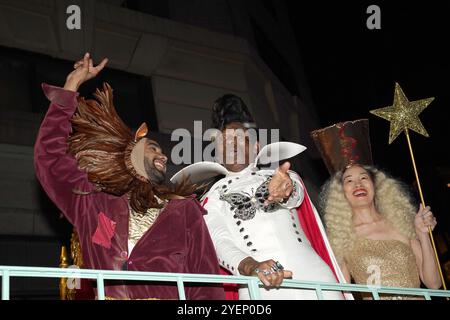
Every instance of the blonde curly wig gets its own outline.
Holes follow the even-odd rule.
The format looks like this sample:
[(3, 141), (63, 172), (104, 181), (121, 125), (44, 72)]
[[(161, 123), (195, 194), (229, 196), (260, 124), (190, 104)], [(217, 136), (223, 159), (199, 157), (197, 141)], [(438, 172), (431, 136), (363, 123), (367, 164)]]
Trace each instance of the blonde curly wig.
[[(346, 261), (346, 254), (352, 250), (355, 239), (352, 218), (352, 210), (349, 203), (345, 197), (342, 185), (342, 170), (331, 177), (322, 188), (320, 195), (320, 205), (326, 226), (328, 238), (339, 263)], [(374, 184), (375, 195), (374, 199), (374, 203), (377, 210), (382, 215), (401, 233), (411, 239), (416, 238), (414, 223), (416, 208), (413, 204), (412, 198), (406, 190), (405, 186), (400, 182), (387, 175), (386, 173), (372, 166), (362, 166), (369, 174)]]

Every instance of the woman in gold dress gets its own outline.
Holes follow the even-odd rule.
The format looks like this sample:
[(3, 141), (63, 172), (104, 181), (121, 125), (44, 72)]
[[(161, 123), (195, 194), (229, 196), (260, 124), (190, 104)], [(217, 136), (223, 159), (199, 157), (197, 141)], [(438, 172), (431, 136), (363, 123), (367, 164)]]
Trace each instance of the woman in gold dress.
[[(401, 183), (372, 166), (367, 119), (341, 123), (313, 132), (312, 135), (332, 176), (322, 189), (321, 196), (321, 204), (330, 243), (347, 280), (360, 284), (396, 287), (417, 288), (423, 283), (427, 288), (438, 289), (442, 285), (427, 227), (435, 228), (437, 222), (429, 207), (420, 206), (417, 212), (412, 200)], [(406, 296), (380, 295), (380, 299), (413, 299), (418, 297)], [(371, 298), (369, 294), (362, 298)]]

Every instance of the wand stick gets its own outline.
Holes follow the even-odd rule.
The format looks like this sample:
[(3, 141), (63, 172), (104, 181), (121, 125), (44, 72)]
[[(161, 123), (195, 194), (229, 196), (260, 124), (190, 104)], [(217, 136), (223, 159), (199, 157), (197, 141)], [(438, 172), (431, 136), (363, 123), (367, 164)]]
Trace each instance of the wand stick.
[[(405, 128), (405, 133), (413, 165), (415, 175), (419, 193), (421, 200), (421, 202), (424, 209), (426, 207), (425, 202), (422, 191), (418, 173), (417, 170), (415, 160), (411, 143), (409, 136), (409, 133), (407, 128)], [(443, 286), (444, 290), (447, 290), (445, 281), (443, 275), (438, 256), (432, 232), (431, 227), (428, 227), (428, 231), (429, 235), (435, 255), (435, 257), (440, 276)]]

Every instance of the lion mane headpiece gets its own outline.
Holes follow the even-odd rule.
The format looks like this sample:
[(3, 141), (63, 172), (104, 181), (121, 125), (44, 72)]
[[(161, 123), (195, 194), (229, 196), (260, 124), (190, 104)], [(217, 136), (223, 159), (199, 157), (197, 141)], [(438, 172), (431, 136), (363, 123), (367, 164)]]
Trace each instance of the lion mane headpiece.
[(135, 133), (126, 125), (118, 115), (114, 106), (112, 90), (110, 84), (104, 83), (103, 90), (97, 89), (94, 95), (96, 99), (87, 100), (81, 96), (78, 100), (78, 107), (71, 120), (73, 130), (68, 140), (69, 151), (77, 160), (79, 168), (87, 173), (89, 181), (94, 184), (97, 190), (117, 196), (122, 196), (128, 193), (131, 207), (138, 212), (146, 212), (149, 208), (162, 206), (156, 197), (162, 200), (168, 200), (180, 196), (187, 196), (195, 192), (195, 186), (191, 185), (185, 181), (175, 187), (155, 183), (150, 180), (145, 170), (144, 163), (144, 150), (147, 138), (146, 137), (148, 130), (147, 126), (144, 122)]

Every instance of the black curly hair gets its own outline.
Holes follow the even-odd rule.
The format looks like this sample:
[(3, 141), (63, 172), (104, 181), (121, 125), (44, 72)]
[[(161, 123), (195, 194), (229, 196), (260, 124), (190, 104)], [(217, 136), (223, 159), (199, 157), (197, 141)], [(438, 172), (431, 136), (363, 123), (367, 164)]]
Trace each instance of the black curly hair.
[(233, 122), (246, 123), (249, 127), (256, 129), (256, 125), (252, 116), (248, 108), (244, 102), (241, 98), (233, 94), (226, 94), (216, 100), (213, 106), (212, 121), (212, 127), (222, 131), (227, 125)]

